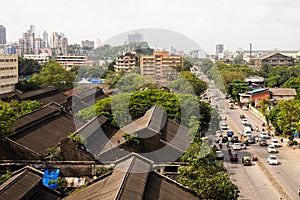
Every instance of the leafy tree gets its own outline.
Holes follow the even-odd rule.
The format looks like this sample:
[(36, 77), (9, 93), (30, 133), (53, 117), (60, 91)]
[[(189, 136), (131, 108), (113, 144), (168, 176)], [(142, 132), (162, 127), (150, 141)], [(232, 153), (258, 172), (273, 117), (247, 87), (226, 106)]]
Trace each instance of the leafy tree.
[(15, 122), (16, 120), (17, 114), (14, 110), (8, 103), (0, 101), (0, 141), (3, 141), (6, 136), (11, 133), (12, 133), (12, 126)]
[(180, 72), (180, 76), (170, 84), (169, 83), (168, 87), (176, 90), (182, 93), (192, 94), (196, 94), (198, 96), (202, 94), (207, 88), (207, 83), (203, 81), (197, 77), (192, 73), (188, 71), (182, 71), (184, 72)]
[(208, 74), (207, 73), (214, 65), (214, 63), (209, 59), (203, 59), (202, 62), (201, 66), (201, 70), (202, 70), (204, 74)]
[(187, 165), (179, 167), (179, 177), (178, 182), (186, 186), (193, 191), (196, 192), (200, 199), (226, 199), (230, 200), (234, 199), (238, 199), (239, 193), (239, 188), (230, 181), (228, 173), (222, 162), (216, 161), (215, 151), (211, 149), (205, 144), (206, 140), (202, 140), (198, 138), (195, 138), (192, 144), (186, 152), (181, 159)]
[(267, 126), (269, 129), (269, 109), (271, 105), (271, 103), (269, 99), (268, 100), (266, 99), (262, 99), (259, 104), (260, 106), (259, 110), (265, 118), (267, 122)]
[(16, 89), (17, 89), (23, 92), (27, 92), (39, 89), (41, 89), (40, 85), (36, 82), (30, 80), (32, 79), (25, 79), (27, 80), (22, 80), (17, 83), (16, 85)]
[(7, 172), (1, 175), (0, 176), (0, 186), (2, 184), (11, 177), (11, 173), (12, 172), (8, 171)]
[(270, 111), (269, 116), (269, 118), (275, 128), (275, 125), (279, 133), (281, 133), (287, 136), (293, 136), (294, 132), (293, 129), (296, 124), (300, 121), (300, 101), (298, 100), (282, 100), (278, 102), (278, 104)]
[(75, 74), (69, 71), (62, 67), (59, 63), (53, 62), (49, 62), (44, 66), (39, 74), (35, 74), (33, 77), (33, 81), (37, 82), (39, 84), (43, 87), (53, 86), (59, 90), (61, 91), (65, 91), (69, 90), (73, 88), (73, 83), (75, 79)]
[(147, 80), (145, 78), (138, 74), (134, 73), (130, 73), (122, 76), (118, 81), (116, 85), (117, 88), (122, 90), (124, 92), (132, 92), (138, 89), (143, 85), (147, 84)]
[(113, 72), (115, 72), (115, 70), (114, 66), (116, 65), (116, 61), (115, 60), (113, 61), (109, 64), (107, 69)]
[(232, 97), (235, 101), (239, 102), (239, 94), (242, 93), (246, 92), (249, 88), (244, 84), (246, 83), (237, 82), (235, 83), (233, 83), (230, 85), (231, 89), (230, 87), (230, 92), (228, 92)]
[(123, 126), (129, 123), (133, 119), (143, 116), (148, 109), (155, 105), (160, 105), (166, 112), (169, 118), (176, 120), (177, 122), (187, 126), (191, 116), (196, 116), (201, 130), (207, 130), (209, 126), (211, 111), (209, 107), (206, 103), (201, 101), (198, 97), (188, 94), (182, 94), (170, 93), (163, 90), (152, 89), (148, 89), (143, 91), (136, 91), (132, 93), (127, 93), (119, 94), (97, 101), (95, 105), (86, 109), (83, 109), (75, 115), (86, 120), (90, 119), (96, 115), (103, 114), (109, 118), (115, 126), (116, 125)]
[(121, 136), (125, 139), (125, 143), (127, 144), (132, 143), (139, 144), (140, 142), (139, 138), (138, 140), (138, 135), (135, 133), (131, 134), (125, 133)]
[(284, 83), (284, 82), (283, 78), (279, 75), (275, 75), (277, 76), (271, 76), (270, 78), (266, 79), (267, 85), (269, 87), (280, 87), (280, 85)]
[(41, 65), (36, 61), (32, 59), (28, 59), (21, 57), (19, 57), (18, 60), (18, 64), (19, 76), (22, 77), (29, 75), (36, 74), (34, 73), (39, 73), (41, 69)]
[(50, 154), (50, 159), (51, 161), (56, 160), (58, 160), (62, 158), (61, 151), (59, 148), (60, 147), (50, 147), (52, 148), (48, 148), (47, 150)]
[(95, 171), (95, 175), (98, 177), (100, 177), (106, 174), (111, 172), (112, 170), (113, 172), (113, 168), (101, 167), (100, 167)]
[(190, 70), (193, 66), (193, 65), (189, 59), (184, 57), (183, 60), (183, 66), (181, 70), (182, 71), (190, 71)]
[(16, 112), (17, 116), (18, 117), (26, 114), (38, 109), (42, 108), (43, 104), (35, 100), (22, 101), (20, 102), (16, 100), (14, 100), (9, 103), (13, 110)]
[(300, 77), (292, 77), (287, 81), (283, 84), (284, 89), (285, 88), (292, 88), (296, 89), (297, 97), (296, 95), (295, 99), (300, 100)]

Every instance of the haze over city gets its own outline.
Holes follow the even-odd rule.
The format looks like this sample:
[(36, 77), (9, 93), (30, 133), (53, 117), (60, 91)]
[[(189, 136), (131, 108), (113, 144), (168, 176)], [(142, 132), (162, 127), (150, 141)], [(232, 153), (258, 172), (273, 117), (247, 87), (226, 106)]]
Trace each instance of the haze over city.
[(288, 0), (284, 1), (276, 0), (266, 0), (262, 1), (256, 0), (244, 0), (240, 1), (226, 0), (203, 1), (189, 0), (183, 2), (178, 0), (170, 1), (162, 1), (154, 0), (150, 2), (134, 0), (111, 1), (105, 0), (98, 1), (94, 0), (81, 1), (77, 0), (71, 1), (62, 1), (54, 0), (46, 4), (36, 0), (25, 1), (18, 0), (14, 1), (2, 1), (0, 21), (6, 28), (7, 34), (7, 41), (16, 41), (21, 37), (23, 32), (32, 24), (36, 26), (36, 33), (42, 34), (44, 30), (51, 32), (63, 32), (69, 39), (69, 43), (79, 43), (84, 39), (95, 40), (99, 39), (104, 42), (114, 36), (124, 32), (145, 28), (156, 28), (165, 29), (177, 32), (186, 36), (198, 43), (206, 52), (214, 52), (215, 44), (222, 43), (225, 45), (225, 49), (234, 50), (240, 47), (244, 49), (249, 49), (249, 43), (253, 43), (253, 49), (259, 49), (271, 50), (276, 48), (282, 50), (287, 50), (291, 49), (296, 50), (300, 49), (300, 40), (299, 36), (300, 32), (299, 22), (300, 18), (300, 5), (298, 1), (294, 0)]

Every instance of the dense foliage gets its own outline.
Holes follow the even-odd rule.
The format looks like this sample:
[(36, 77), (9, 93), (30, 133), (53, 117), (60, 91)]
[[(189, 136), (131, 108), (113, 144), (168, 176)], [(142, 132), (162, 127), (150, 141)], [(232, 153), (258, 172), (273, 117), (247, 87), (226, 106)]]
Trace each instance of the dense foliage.
[(286, 136), (293, 136), (296, 130), (300, 130), (300, 100), (282, 100), (278, 102), (278, 104), (268, 113), (268, 118), (274, 127), (275, 129), (277, 134), (282, 134)]
[(181, 93), (191, 94), (195, 94), (198, 96), (204, 92), (207, 88), (207, 83), (203, 81), (197, 77), (192, 73), (188, 71), (182, 71), (176, 80), (172, 81), (167, 87), (173, 89)]
[(158, 105), (165, 109), (169, 118), (175, 119), (178, 122), (187, 125), (189, 120), (192, 116), (197, 116), (197, 120), (200, 121), (199, 125), (202, 130), (207, 130), (209, 125), (211, 112), (210, 107), (205, 103), (201, 101), (198, 97), (188, 94), (179, 94), (167, 92), (163, 90), (153, 89), (148, 89), (144, 91), (136, 91), (132, 93), (125, 93), (112, 96), (99, 101), (93, 106), (83, 110), (75, 115), (86, 120), (91, 118), (96, 115), (103, 114), (110, 118), (114, 123), (116, 125), (122, 126), (129, 123), (133, 119), (143, 116), (145, 112), (153, 106)]
[(73, 83), (75, 79), (75, 75), (73, 72), (69, 71), (62, 67), (59, 63), (55, 62), (49, 62), (44, 66), (39, 74), (35, 74), (32, 78), (32, 81), (37, 83), (42, 87), (54, 86), (56, 88), (61, 91), (65, 91), (69, 90), (73, 88)]
[(8, 103), (0, 101), (0, 140), (3, 140), (8, 134), (12, 133), (13, 129), (12, 130), (13, 125), (18, 117), (26, 114), (42, 107), (42, 104), (36, 101), (25, 101), (19, 102), (15, 100)]
[(18, 72), (20, 77), (23, 77), (37, 73), (39, 73), (41, 69), (41, 65), (36, 61), (31, 59), (27, 59), (22, 57), (19, 57), (18, 60), (18, 68), (19, 72)]
[(214, 148), (210, 148), (208, 141), (195, 138), (193, 143), (182, 157), (182, 161), (187, 165), (179, 167), (180, 175), (178, 181), (182, 184), (186, 186), (193, 191), (196, 192), (200, 199), (210, 199), (229, 200), (238, 199), (239, 193), (238, 187), (231, 182), (227, 171), (222, 162), (216, 161), (215, 150)]

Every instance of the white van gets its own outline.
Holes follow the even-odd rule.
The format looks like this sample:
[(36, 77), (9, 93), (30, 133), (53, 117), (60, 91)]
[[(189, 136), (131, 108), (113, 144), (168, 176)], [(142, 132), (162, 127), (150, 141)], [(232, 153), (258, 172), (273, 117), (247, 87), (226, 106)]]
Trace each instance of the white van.
[(251, 127), (249, 126), (245, 126), (244, 129), (244, 133), (251, 133)]

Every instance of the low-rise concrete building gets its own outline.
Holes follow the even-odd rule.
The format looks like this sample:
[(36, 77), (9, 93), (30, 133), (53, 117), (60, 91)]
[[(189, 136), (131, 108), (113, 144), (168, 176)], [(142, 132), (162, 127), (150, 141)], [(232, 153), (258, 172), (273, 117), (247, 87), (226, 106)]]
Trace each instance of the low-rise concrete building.
[(256, 59), (255, 59), (254, 63), (255, 65), (260, 67), (264, 65), (277, 66), (287, 65), (288, 66), (293, 66), (294, 64), (294, 59), (288, 56), (282, 54), (278, 52), (274, 52), (262, 56)]
[(269, 90), (271, 94), (271, 99), (275, 102), (280, 101), (278, 100), (283, 100), (294, 99), (297, 94), (295, 89), (293, 88), (269, 88)]
[(37, 54), (24, 54), (23, 58), (24, 57), (26, 59), (31, 59), (36, 61), (40, 64), (43, 65), (48, 62), (49, 62), (49, 55), (46, 53), (42, 53), (44, 54), (35, 55)]
[(86, 55), (72, 54), (63, 54), (61, 55), (57, 55), (57, 62), (62, 65), (62, 66), (68, 70), (69, 70), (73, 67), (77, 66), (81, 67), (83, 66), (87, 66), (87, 59)]

